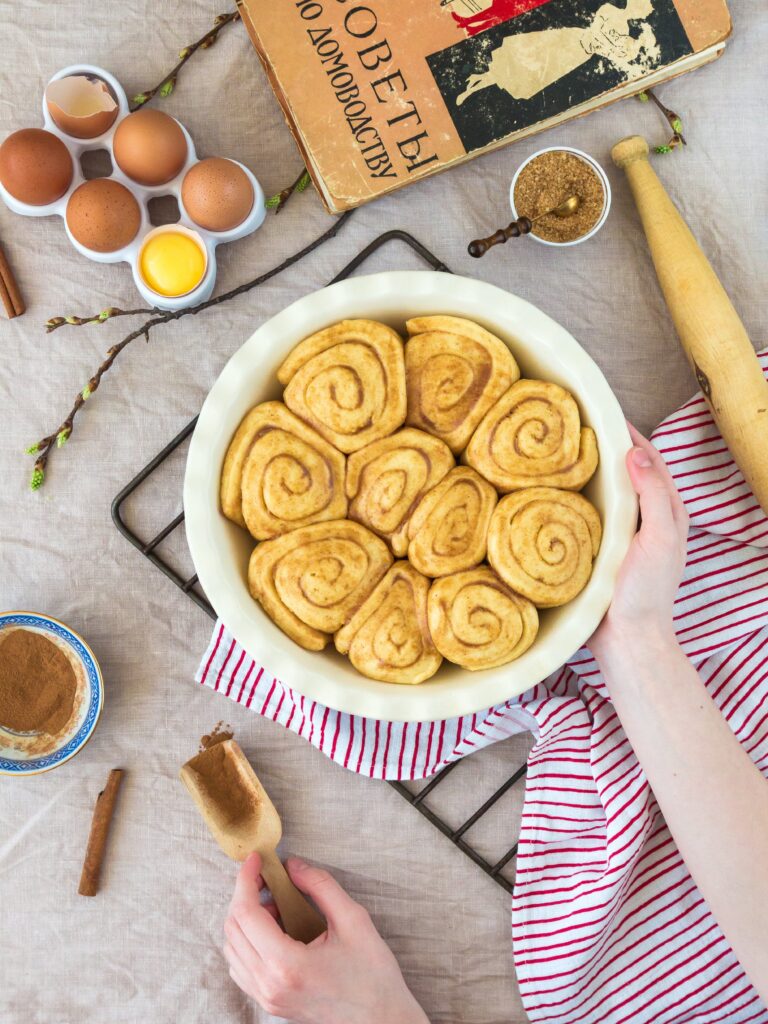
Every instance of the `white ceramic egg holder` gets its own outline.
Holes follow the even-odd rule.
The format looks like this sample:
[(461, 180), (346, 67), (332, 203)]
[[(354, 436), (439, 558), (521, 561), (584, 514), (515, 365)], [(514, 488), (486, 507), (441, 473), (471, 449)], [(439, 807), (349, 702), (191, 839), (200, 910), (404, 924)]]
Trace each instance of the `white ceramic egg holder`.
[[(45, 129), (60, 138), (67, 147), (73, 162), (73, 178), (67, 192), (53, 203), (37, 206), (21, 202), (10, 195), (0, 182), (0, 196), (13, 212), (26, 216), (61, 215), (70, 242), (80, 253), (93, 261), (103, 263), (128, 262), (131, 266), (136, 287), (148, 304), (166, 310), (176, 310), (194, 306), (209, 299), (214, 289), (217, 270), (216, 249), (218, 245), (239, 239), (255, 231), (263, 222), (266, 212), (264, 193), (258, 181), (249, 169), (237, 161), (233, 161), (244, 171), (253, 187), (254, 199), (251, 211), (243, 222), (231, 230), (219, 232), (208, 231), (195, 223), (185, 210), (181, 194), (182, 182), (187, 172), (198, 160), (193, 142), (185, 127), (178, 122), (187, 143), (187, 160), (178, 175), (164, 185), (144, 186), (134, 181), (121, 171), (113, 154), (113, 138), (118, 125), (130, 112), (127, 97), (121, 85), (111, 74), (96, 66), (82, 64), (66, 67), (51, 77), (51, 82), (73, 75), (95, 76), (108, 84), (118, 105), (117, 117), (109, 130), (92, 139), (77, 139), (61, 131), (51, 117), (43, 94), (43, 115)], [(68, 201), (75, 189), (85, 181), (80, 164), (82, 152), (103, 149), (109, 152), (113, 169), (110, 178), (126, 186), (138, 202), (141, 215), (139, 231), (130, 244), (115, 251), (104, 253), (88, 249), (73, 237), (67, 224), (65, 214)], [(194, 289), (182, 295), (173, 297), (163, 295), (150, 288), (140, 274), (139, 255), (148, 238), (159, 233), (176, 231), (180, 228), (197, 234), (204, 244), (206, 265), (202, 280)], [(175, 196), (181, 216), (177, 223), (152, 227), (147, 206), (148, 199), (166, 195)]]

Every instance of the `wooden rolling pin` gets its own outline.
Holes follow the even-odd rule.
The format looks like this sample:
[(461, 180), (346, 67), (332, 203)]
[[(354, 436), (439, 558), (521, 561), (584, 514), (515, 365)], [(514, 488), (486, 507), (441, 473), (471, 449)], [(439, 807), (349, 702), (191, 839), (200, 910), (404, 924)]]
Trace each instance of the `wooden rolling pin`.
[(768, 514), (768, 385), (744, 326), (715, 272), (650, 164), (648, 143), (641, 136), (632, 136), (617, 143), (611, 152), (614, 162), (626, 172), (647, 238), (659, 281), (681, 342), (723, 437), (762, 509)]

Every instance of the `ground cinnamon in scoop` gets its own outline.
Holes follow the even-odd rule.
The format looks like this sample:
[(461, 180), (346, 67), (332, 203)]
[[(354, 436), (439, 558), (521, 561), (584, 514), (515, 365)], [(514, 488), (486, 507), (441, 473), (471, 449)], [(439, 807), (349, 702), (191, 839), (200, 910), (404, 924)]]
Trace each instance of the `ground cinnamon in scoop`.
[(0, 632), (0, 726), (12, 731), (57, 734), (66, 726), (72, 716), (77, 692), (77, 677), (69, 659), (56, 644), (40, 633), (24, 629), (11, 629)]
[(520, 172), (514, 190), (514, 204), (518, 216), (532, 219), (553, 209), (575, 194), (581, 200), (579, 209), (569, 217), (561, 218), (553, 214), (543, 217), (533, 225), (532, 233), (547, 241), (562, 243), (576, 240), (589, 232), (599, 220), (605, 206), (605, 194), (602, 182), (596, 172), (585, 160), (570, 152), (560, 150), (545, 152), (530, 161)]
[(217, 744), (233, 738), (234, 733), (229, 725), (225, 726), (221, 719), (208, 734), (203, 735), (200, 739), (199, 751), (202, 752)]
[(232, 827), (253, 814), (258, 802), (252, 790), (245, 784), (237, 763), (234, 757), (230, 755), (226, 746), (220, 742), (208, 747), (189, 761), (186, 766), (194, 770), (198, 777), (198, 784), (208, 798), (217, 808), (223, 820), (225, 827)]

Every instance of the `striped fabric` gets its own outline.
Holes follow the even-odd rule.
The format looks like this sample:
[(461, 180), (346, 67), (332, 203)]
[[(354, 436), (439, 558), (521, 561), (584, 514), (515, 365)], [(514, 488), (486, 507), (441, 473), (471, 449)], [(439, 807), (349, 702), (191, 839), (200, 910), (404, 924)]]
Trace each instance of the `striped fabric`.
[[(476, 714), (441, 722), (402, 724), (347, 716), (304, 699), (247, 655), (218, 622), (196, 679), (298, 733), (338, 763), (372, 778), (421, 778), (479, 748), (529, 728), (537, 738), (529, 762), (512, 911), (514, 957), (523, 1003), (532, 1022), (567, 1024), (768, 1024), (768, 1012), (747, 980), (686, 869), (611, 704), (595, 661), (584, 648), (562, 669), (521, 697)], [(660, 425), (652, 439), (671, 470), (691, 517), (686, 574), (675, 605), (677, 637), (752, 760), (768, 777), (768, 522), (734, 465), (703, 400), (698, 395)], [(768, 351), (760, 354), (764, 371), (768, 371)]]

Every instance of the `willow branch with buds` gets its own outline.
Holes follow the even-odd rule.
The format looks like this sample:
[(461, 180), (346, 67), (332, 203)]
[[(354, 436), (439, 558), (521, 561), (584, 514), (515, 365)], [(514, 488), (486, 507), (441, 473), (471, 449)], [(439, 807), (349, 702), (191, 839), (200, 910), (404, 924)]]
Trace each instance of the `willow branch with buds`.
[(638, 94), (638, 99), (645, 103), (652, 101), (662, 114), (674, 132), (668, 142), (654, 147), (654, 151), (660, 155), (668, 154), (678, 147), (688, 145), (682, 133), (683, 128), (682, 121), (678, 114), (663, 104), (650, 89)]
[(200, 313), (250, 291), (299, 261), (336, 235), (355, 211), (349, 210), (338, 217), (328, 229), (303, 248), (285, 259), (279, 264), (251, 280), (195, 306), (175, 311), (164, 311), (153, 309), (122, 310), (112, 307), (90, 317), (55, 317), (48, 321), (47, 330), (54, 330), (63, 325), (80, 326), (91, 323), (102, 323), (119, 316), (150, 314), (148, 319), (119, 342), (108, 349), (104, 360), (77, 395), (68, 414), (56, 429), (28, 448), (27, 454), (36, 456), (30, 487), (36, 491), (44, 484), (46, 470), (51, 454), (66, 443), (71, 436), (78, 413), (99, 387), (103, 377), (113, 365), (121, 352), (137, 339), (143, 338), (148, 342), (153, 329), (163, 324)]
[(159, 93), (161, 97), (167, 97), (172, 93), (177, 81), (178, 76), (184, 66), (196, 52), (210, 48), (218, 40), (219, 32), (228, 25), (240, 19), (239, 11), (235, 11), (219, 15), (215, 18), (213, 27), (195, 42), (181, 49), (178, 62), (166, 76), (155, 86), (132, 97), (131, 111), (138, 109), (147, 103)]

